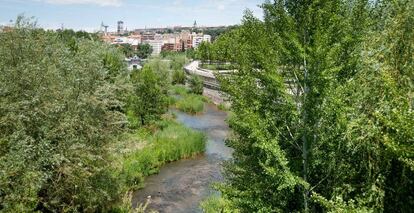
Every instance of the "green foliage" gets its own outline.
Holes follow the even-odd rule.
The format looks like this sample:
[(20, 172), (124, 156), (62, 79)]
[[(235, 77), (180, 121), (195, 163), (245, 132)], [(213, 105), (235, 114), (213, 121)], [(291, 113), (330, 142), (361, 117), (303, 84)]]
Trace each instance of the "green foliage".
[(170, 65), (169, 62), (163, 61), (159, 58), (154, 58), (150, 60), (149, 61), (147, 64), (155, 73), (159, 78), (159, 81), (162, 86), (163, 93), (167, 93), (166, 92), (171, 83), (170, 69)]
[(134, 91), (130, 98), (129, 109), (133, 112), (134, 116), (139, 118), (141, 125), (143, 126), (159, 119), (162, 114), (166, 112), (168, 106), (167, 97), (167, 91), (165, 83), (165, 78), (161, 75), (159, 75), (152, 69), (157, 67), (150, 65), (145, 65), (143, 69), (137, 72), (133, 77)]
[(142, 149), (136, 151), (128, 155), (123, 161), (122, 169), (120, 172), (120, 178), (125, 181), (125, 184), (130, 188), (138, 188), (143, 186), (143, 178), (146, 176), (157, 173), (163, 164), (184, 158), (188, 158), (204, 151), (205, 149), (205, 136), (201, 133), (195, 131), (173, 121), (168, 120), (164, 120), (158, 124), (161, 129), (154, 134), (147, 136), (141, 139), (146, 142), (147, 145)]
[(413, 164), (413, 131), (414, 127), (413, 106), (413, 60), (412, 56), (414, 44), (413, 12), (414, 2), (405, 0), (372, 2), (367, 0), (299, 1), (290, 0), (267, 2), (262, 5), (265, 15), (262, 22), (247, 11), (240, 28), (219, 37), (210, 49), (214, 54), (209, 54), (208, 48), (199, 50), (203, 60), (231, 61), (238, 72), (219, 77), (223, 91), (229, 95), (233, 113), (228, 123), (236, 135), (226, 142), (234, 149), (234, 159), (225, 165), (225, 182), (219, 186), (223, 199), (242, 212), (325, 212), (392, 212), (396, 209), (406, 212), (413, 208), (414, 175)]
[(204, 69), (213, 70), (233, 70), (234, 68), (232, 64), (202, 64), (200, 67)]
[(203, 33), (211, 36), (212, 37), (212, 41), (215, 41), (220, 35), (225, 34), (225, 33), (234, 29), (238, 27), (235, 24), (234, 26), (230, 26), (222, 28), (213, 29), (209, 29), (203, 30)]
[(103, 56), (109, 53), (116, 54), (112, 49), (102, 43), (84, 39), (75, 39), (72, 47), (57, 33), (35, 29), (30, 20), (19, 17), (13, 31), (0, 33), (0, 112), (0, 212), (28, 212), (37, 211), (53, 212), (102, 211), (118, 194), (118, 181), (111, 176), (108, 161), (108, 151), (103, 147), (111, 141), (112, 137), (122, 130), (121, 126), (125, 118), (117, 109), (124, 107), (116, 93), (118, 85), (108, 79), (116, 76), (120, 71), (110, 74), (105, 65)]
[(186, 86), (182, 85), (173, 85), (171, 88), (171, 92), (176, 95), (179, 95), (183, 96), (187, 95), (189, 92), (188, 88)]
[(229, 111), (230, 109), (229, 103), (223, 102), (224, 103), (219, 103), (221, 104), (217, 105), (218, 109), (225, 111)]
[(171, 60), (171, 69), (174, 70), (182, 70), (184, 66), (187, 62), (187, 59), (185, 55), (179, 53), (172, 55), (166, 58), (170, 60)]
[(191, 49), (187, 49), (185, 53), (187, 58), (190, 59), (195, 59), (196, 57), (196, 52), (192, 47)]
[(126, 43), (127, 44), (116, 44), (116, 46), (125, 56), (126, 57), (133, 57), (136, 53), (132, 47), (131, 45)]
[(184, 85), (186, 80), (186, 75), (184, 71), (182, 70), (174, 70), (173, 72), (172, 79), (172, 83), (173, 85), (178, 84), (180, 84)]
[(204, 109), (204, 101), (205, 101), (203, 96), (193, 94), (189, 94), (184, 96), (176, 102), (176, 107), (180, 110), (188, 113), (195, 114), (203, 111)]
[(71, 29), (66, 29), (62, 30), (57, 30), (56, 32), (59, 37), (64, 41), (69, 41), (73, 39), (87, 39), (95, 41), (99, 41), (99, 35), (95, 33), (90, 33), (83, 31), (75, 31)]
[(152, 54), (153, 50), (151, 46), (149, 44), (145, 43), (143, 44), (139, 44), (136, 52), (134, 53), (139, 57), (145, 59), (149, 57)]
[(189, 80), (189, 85), (191, 93), (197, 94), (202, 96), (204, 87), (203, 88), (203, 83), (202, 79), (198, 76), (193, 74)]
[(212, 195), (214, 196), (211, 196), (201, 202), (200, 206), (203, 210), (203, 212), (208, 213), (215, 213), (219, 212), (226, 213), (235, 213), (240, 212), (236, 209), (232, 208), (230, 202), (218, 196)]
[(198, 47), (196, 53), (196, 58), (202, 60), (203, 64), (204, 62), (208, 62), (210, 63), (213, 59), (214, 61), (214, 55), (215, 53), (213, 49), (213, 45), (211, 43), (207, 42), (202, 42)]

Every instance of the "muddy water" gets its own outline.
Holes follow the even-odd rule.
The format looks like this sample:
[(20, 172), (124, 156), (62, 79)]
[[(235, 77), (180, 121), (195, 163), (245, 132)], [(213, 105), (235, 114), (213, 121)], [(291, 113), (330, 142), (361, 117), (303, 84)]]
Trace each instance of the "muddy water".
[(218, 110), (214, 105), (206, 104), (206, 108), (204, 114), (193, 116), (177, 111), (173, 111), (177, 116), (177, 120), (191, 128), (204, 132), (207, 137), (206, 151), (204, 154), (191, 159), (182, 160), (168, 164), (162, 167), (159, 174), (148, 177), (146, 180), (145, 188), (134, 192), (133, 205), (145, 202), (148, 196), (151, 196), (151, 202), (148, 208), (163, 212), (202, 212), (199, 208), (199, 203), (213, 192), (210, 187), (212, 183), (222, 180), (221, 171), (221, 162), (231, 157), (232, 150), (223, 143), (229, 131), (229, 129), (225, 121), (227, 114)]

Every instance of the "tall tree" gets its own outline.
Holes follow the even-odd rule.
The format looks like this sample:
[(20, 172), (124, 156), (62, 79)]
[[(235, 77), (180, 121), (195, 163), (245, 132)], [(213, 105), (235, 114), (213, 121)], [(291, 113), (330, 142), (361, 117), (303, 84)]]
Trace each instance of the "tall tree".
[(153, 50), (151, 46), (149, 44), (145, 43), (146, 44), (142, 44), (138, 45), (137, 51), (136, 52), (137, 56), (144, 59), (149, 57), (152, 54)]
[(112, 108), (122, 105), (114, 92), (118, 88), (116, 84), (108, 80), (107, 71), (104, 66), (102, 56), (113, 50), (102, 43), (81, 39), (76, 41), (76, 49), (68, 47), (67, 41), (54, 32), (37, 30), (32, 22), (20, 17), (12, 31), (0, 34), (0, 115), (0, 212), (31, 212), (35, 211), (60, 212), (100, 211), (117, 196), (118, 182), (110, 175), (109, 159), (107, 151), (104, 147), (121, 128), (118, 124), (124, 120), (124, 116)]
[(141, 125), (146, 125), (160, 117), (164, 113), (166, 112), (167, 108), (166, 92), (162, 92), (165, 90), (163, 82), (166, 80), (159, 75), (157, 75), (149, 65), (145, 65), (143, 69), (135, 74), (133, 78), (134, 86), (134, 91), (132, 97), (131, 95), (130, 107), (136, 116), (140, 119)]
[[(412, 131), (407, 131), (413, 124), (411, 109), (412, 103), (412, 29), (410, 22), (412, 18), (412, 1), (381, 1), (355, 0), (351, 1), (335, 0), (277, 0), (263, 4), (264, 20), (260, 21), (247, 12), (239, 29), (228, 39), (237, 43), (232, 49), (236, 72), (228, 76), (221, 76), (222, 88), (229, 96), (234, 114), (229, 124), (237, 134), (227, 142), (235, 150), (234, 158), (226, 167), (226, 182), (219, 187), (225, 199), (230, 200), (234, 207), (247, 212), (296, 211), (380, 211), (390, 209), (384, 205), (386, 196), (394, 201), (393, 207), (411, 209), (412, 183), (407, 181), (412, 175), (412, 144)], [(386, 13), (378, 17), (379, 10)], [(390, 188), (398, 189), (397, 193)], [(391, 106), (398, 106), (398, 110)], [(390, 175), (397, 173), (397, 177)]]

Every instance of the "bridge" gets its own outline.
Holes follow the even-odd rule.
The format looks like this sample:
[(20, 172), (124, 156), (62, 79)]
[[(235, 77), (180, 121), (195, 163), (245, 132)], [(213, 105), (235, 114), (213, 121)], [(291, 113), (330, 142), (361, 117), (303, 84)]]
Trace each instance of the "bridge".
[(188, 75), (196, 75), (202, 78), (204, 86), (204, 87), (215, 90), (220, 90), (220, 85), (218, 81), (215, 76), (215, 73), (223, 74), (227, 74), (233, 71), (215, 71), (204, 69), (199, 67), (200, 63), (200, 61), (193, 61), (190, 63), (183, 67), (185, 71)]

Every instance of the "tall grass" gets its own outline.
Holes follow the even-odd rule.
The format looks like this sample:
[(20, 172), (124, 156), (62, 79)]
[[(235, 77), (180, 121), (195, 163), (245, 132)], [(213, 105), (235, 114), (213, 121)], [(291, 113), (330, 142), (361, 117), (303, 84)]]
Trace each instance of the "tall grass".
[(172, 87), (171, 85), (170, 93), (177, 95), (185, 96), (186, 95), (189, 93), (189, 89), (183, 85), (173, 85)]
[(218, 195), (213, 195), (209, 197), (201, 202), (200, 205), (201, 209), (206, 213), (226, 212), (231, 212), (235, 213), (240, 212), (236, 209), (231, 207), (229, 202), (223, 198)]
[(166, 163), (185, 158), (188, 158), (200, 153), (204, 152), (206, 139), (204, 134), (183, 126), (183, 125), (170, 120), (163, 121), (158, 124), (160, 129), (152, 135), (150, 135), (142, 140), (146, 140), (147, 145), (143, 148), (131, 154), (124, 158), (121, 173), (120, 171), (120, 176), (125, 182), (126, 186), (131, 189), (136, 189), (142, 187), (144, 178), (145, 177), (159, 172), (160, 167)]
[(195, 114), (203, 111), (204, 109), (204, 105), (205, 99), (203, 96), (192, 94), (191, 94), (184, 96), (184, 97), (176, 102), (176, 107), (180, 110), (188, 113)]

